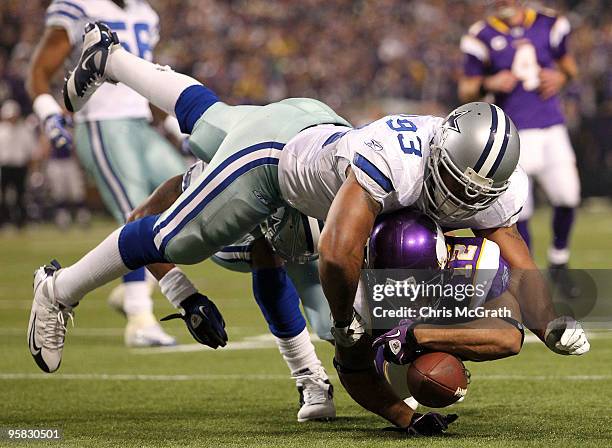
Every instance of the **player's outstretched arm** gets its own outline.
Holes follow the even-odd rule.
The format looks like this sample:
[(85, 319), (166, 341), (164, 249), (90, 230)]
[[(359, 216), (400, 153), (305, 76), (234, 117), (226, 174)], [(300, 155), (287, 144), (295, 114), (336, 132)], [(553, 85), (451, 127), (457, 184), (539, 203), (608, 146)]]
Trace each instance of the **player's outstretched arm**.
[(330, 208), (325, 225), (318, 244), (320, 278), (324, 293), (329, 303), (332, 315), (337, 327), (348, 327), (353, 319), (353, 305), (364, 257), (364, 248), (373, 226), (376, 217), (380, 210), (380, 206), (361, 186), (350, 169), (346, 180), (338, 192)]
[(567, 316), (558, 316), (553, 306), (547, 284), (530, 254), (526, 245), (515, 225), (508, 227), (473, 231), (478, 236), (483, 236), (499, 245), (501, 256), (509, 263), (512, 273), (509, 290), (518, 301), (525, 325), (554, 352), (567, 355), (572, 354), (579, 355), (588, 352), (590, 346), (581, 325), (572, 318)]
[(500, 359), (518, 354), (522, 346), (524, 334), (522, 326), (520, 309), (518, 304), (510, 292), (506, 291), (500, 296), (487, 302), (484, 306), (486, 310), (498, 310), (501, 316), (506, 312), (510, 312), (513, 316), (507, 320), (495, 317), (486, 317), (458, 324), (445, 325), (417, 324), (413, 329), (415, 340), (422, 348), (428, 351), (439, 351), (454, 354), (464, 360), (477, 361), (486, 361)]
[(498, 244), (501, 255), (508, 263), (512, 271), (512, 281), (509, 287), (512, 293), (517, 299), (521, 308), (525, 325), (537, 335), (540, 339), (544, 340), (544, 331), (546, 324), (557, 317), (553, 307), (550, 295), (545, 281), (529, 252), (528, 248), (517, 229), (515, 225), (508, 227), (473, 231), (478, 236), (482, 236)]

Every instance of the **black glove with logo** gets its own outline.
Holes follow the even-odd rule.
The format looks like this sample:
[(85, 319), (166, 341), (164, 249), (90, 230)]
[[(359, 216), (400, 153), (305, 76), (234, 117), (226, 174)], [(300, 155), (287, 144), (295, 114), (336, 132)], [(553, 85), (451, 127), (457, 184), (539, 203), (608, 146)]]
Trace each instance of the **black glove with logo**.
[(167, 316), (160, 320), (163, 321), (179, 318), (183, 319), (189, 331), (195, 340), (214, 349), (225, 346), (227, 342), (228, 338), (225, 328), (225, 323), (223, 317), (214, 303), (207, 297), (199, 293), (195, 293), (182, 301), (180, 305), (182, 309), (182, 313), (178, 313)]

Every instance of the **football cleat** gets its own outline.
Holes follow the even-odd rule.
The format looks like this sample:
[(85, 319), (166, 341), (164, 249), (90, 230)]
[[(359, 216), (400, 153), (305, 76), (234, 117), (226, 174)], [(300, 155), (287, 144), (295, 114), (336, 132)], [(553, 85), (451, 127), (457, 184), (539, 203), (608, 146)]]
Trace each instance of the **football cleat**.
[(49, 266), (43, 266), (35, 271), (33, 284), (34, 296), (28, 327), (28, 343), (30, 351), (37, 365), (45, 372), (51, 373), (57, 370), (61, 363), (66, 331), (67, 320), (73, 320), (72, 307), (61, 304), (55, 299), (54, 286), (55, 276), (61, 267), (57, 261), (53, 260)]
[(157, 321), (152, 313), (145, 313), (135, 316), (129, 316), (127, 325), (125, 329), (124, 338), (125, 346), (134, 348), (164, 346), (172, 346), (176, 345), (176, 339), (165, 332)]
[(333, 387), (330, 382), (324, 368), (320, 367), (314, 371), (307, 368), (295, 374), (296, 384), (300, 397), (299, 403), (301, 407), (297, 415), (298, 422), (304, 422), (312, 420), (326, 421), (336, 418), (336, 411), (333, 399)]
[(85, 33), (83, 37), (83, 47), (81, 55), (75, 68), (69, 73), (64, 82), (63, 97), (66, 108), (71, 112), (75, 112), (81, 109), (91, 96), (104, 81), (114, 82), (106, 77), (106, 68), (109, 56), (115, 46), (119, 46), (119, 40), (116, 34), (107, 26), (101, 22), (89, 23), (85, 27)]

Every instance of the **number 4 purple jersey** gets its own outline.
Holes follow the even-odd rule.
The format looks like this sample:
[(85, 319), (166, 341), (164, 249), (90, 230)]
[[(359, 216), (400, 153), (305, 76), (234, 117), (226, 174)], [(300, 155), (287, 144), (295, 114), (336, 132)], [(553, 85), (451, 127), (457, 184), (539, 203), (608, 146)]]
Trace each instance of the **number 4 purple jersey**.
[(567, 42), (570, 31), (569, 21), (563, 16), (527, 9), (523, 23), (519, 26), (511, 28), (496, 17), (490, 17), (486, 20), (477, 22), (461, 40), (461, 51), (465, 54), (464, 71), (465, 76), (489, 76), (504, 70), (510, 70), (519, 80), (514, 90), (507, 94), (495, 94), (495, 103), (504, 109), (514, 122), (518, 129), (545, 128), (564, 122), (558, 95), (545, 100), (538, 93), (540, 69), (545, 68), (554, 68), (555, 62), (567, 54)]

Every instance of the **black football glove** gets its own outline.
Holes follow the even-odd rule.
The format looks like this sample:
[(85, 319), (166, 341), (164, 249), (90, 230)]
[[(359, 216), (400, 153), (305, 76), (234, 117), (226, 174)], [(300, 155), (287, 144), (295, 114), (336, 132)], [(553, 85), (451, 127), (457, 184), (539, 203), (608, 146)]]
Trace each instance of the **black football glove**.
[(415, 413), (409, 426), (405, 428), (391, 427), (384, 429), (386, 430), (404, 433), (410, 436), (420, 435), (421, 436), (433, 436), (442, 434), (448, 427), (448, 425), (457, 420), (458, 416), (457, 414), (444, 415), (433, 412), (429, 412), (425, 414)]
[(183, 319), (189, 331), (195, 340), (214, 349), (225, 346), (227, 342), (228, 338), (225, 328), (225, 323), (223, 317), (214, 303), (207, 297), (199, 293), (195, 293), (182, 301), (180, 305), (182, 309), (182, 313), (178, 313), (167, 316), (160, 320), (163, 321), (179, 318)]

